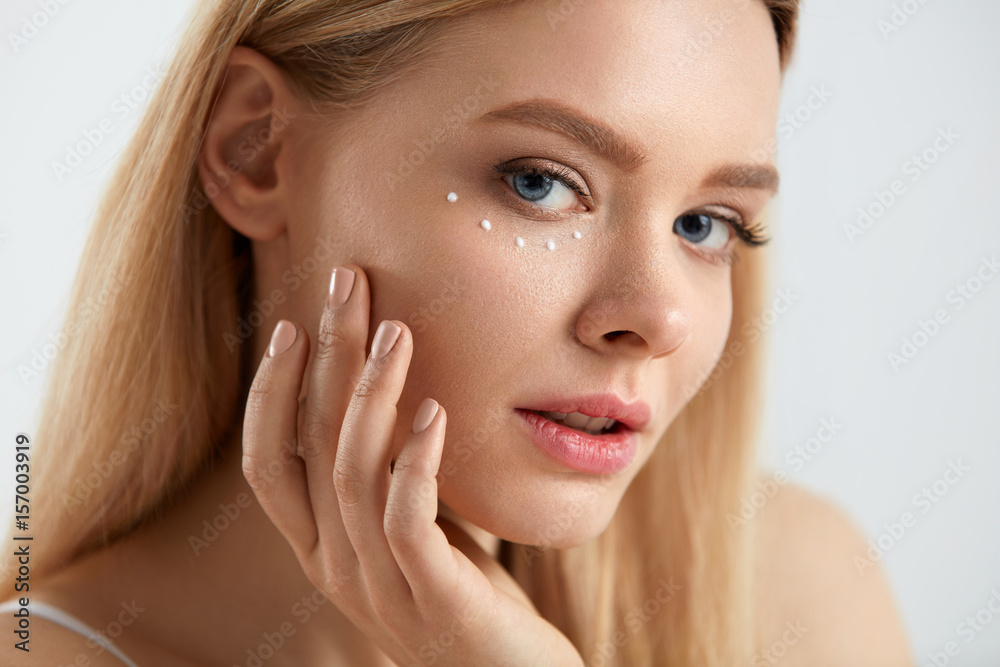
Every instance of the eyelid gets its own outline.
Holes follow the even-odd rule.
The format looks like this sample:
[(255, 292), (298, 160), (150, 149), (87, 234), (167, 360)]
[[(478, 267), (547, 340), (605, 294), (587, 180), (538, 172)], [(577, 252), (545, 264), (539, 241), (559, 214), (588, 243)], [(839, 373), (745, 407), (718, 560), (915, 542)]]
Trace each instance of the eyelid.
[(723, 248), (710, 248), (700, 243), (691, 242), (681, 237), (681, 241), (689, 250), (708, 262), (714, 265), (727, 264), (731, 266), (736, 256), (737, 245), (736, 241), (737, 237), (734, 226), (730, 224), (720, 215), (714, 215), (707, 211), (701, 211), (695, 210), (681, 215), (703, 215), (718, 220), (730, 230), (729, 238)]
[(714, 251), (707, 250), (702, 246), (695, 244), (688, 244), (696, 254), (700, 255), (712, 264), (727, 264), (732, 265), (734, 261), (738, 256), (736, 252), (737, 249), (732, 239), (725, 248)]
[[(502, 175), (529, 173), (541, 173), (561, 183), (572, 191), (581, 199), (587, 211), (567, 211), (554, 209), (525, 200), (514, 192), (512, 187), (505, 180), (507, 194), (517, 206), (531, 216), (544, 218), (548, 220), (559, 220), (568, 214), (589, 212), (592, 208), (592, 197), (583, 178), (584, 186), (577, 183), (569, 167), (543, 158), (522, 157), (497, 162), (493, 167), (494, 171)], [(770, 242), (771, 238), (764, 234), (765, 226), (759, 223), (748, 224), (742, 212), (736, 208), (724, 205), (708, 205), (683, 214), (701, 214), (718, 219), (728, 226), (742, 243), (749, 247), (760, 246)], [(726, 248), (730, 249), (734, 245), (732, 238)], [(713, 252), (712, 255), (719, 256), (720, 252)], [(703, 248), (699, 252), (708, 254)]]
[[(771, 238), (765, 234), (766, 228), (760, 222), (748, 224), (744, 215), (736, 209), (728, 206), (714, 205), (692, 211), (693, 214), (701, 214), (720, 219), (734, 230), (736, 236), (746, 245), (751, 247), (764, 245), (770, 242)], [(731, 211), (734, 215), (729, 215), (727, 211)]]
[[(592, 207), (592, 197), (584, 179), (581, 176), (578, 183), (571, 169), (561, 164), (549, 161), (542, 158), (529, 158), (502, 160), (494, 165), (493, 169), (498, 173), (505, 176), (513, 174), (534, 173), (542, 174), (560, 183), (575, 193), (581, 200), (587, 211), (558, 211), (563, 214), (573, 212), (577, 213), (588, 212)], [(533, 208), (544, 210), (556, 210), (532, 203)]]

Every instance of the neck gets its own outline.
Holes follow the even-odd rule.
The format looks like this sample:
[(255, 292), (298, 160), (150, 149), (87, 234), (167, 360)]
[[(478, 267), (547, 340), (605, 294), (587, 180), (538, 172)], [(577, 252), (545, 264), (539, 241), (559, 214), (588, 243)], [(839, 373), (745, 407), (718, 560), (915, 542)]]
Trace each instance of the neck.
[[(393, 665), (307, 578), (288, 543), (264, 513), (242, 473), (242, 429), (237, 429), (217, 463), (154, 523), (145, 526), (110, 550), (114, 552), (91, 567), (105, 567), (103, 581), (115, 581), (115, 587), (156, 613), (149, 615), (149, 641), (159, 645), (199, 647), (198, 664), (245, 664), (249, 651), (277, 633), (285, 635), (284, 646), (267, 661), (270, 667), (307, 664), (350, 664)], [(204, 634), (211, 627), (211, 640)]]
[(483, 551), (495, 559), (499, 557), (500, 538), (488, 532), (457, 514), (456, 512), (439, 500), (438, 503), (438, 518), (443, 518), (450, 522), (470, 536)]
[[(241, 664), (246, 660), (248, 647), (257, 647), (265, 635), (294, 633), (296, 640), (288, 643), (269, 660), (269, 666), (325, 663), (343, 655), (346, 664), (393, 665), (307, 578), (288, 543), (264, 513), (242, 472), (242, 428), (237, 428), (222, 455), (210, 470), (154, 523), (145, 526), (110, 549), (107, 556), (81, 568), (79, 575), (89, 580), (115, 581), (116, 588), (157, 610), (157, 620), (150, 615), (150, 642), (205, 647), (197, 658), (202, 663)], [(439, 501), (439, 515), (450, 540), (458, 544), (470, 537), (485, 553), (495, 558), (501, 540), (472, 524)], [(214, 627), (211, 643), (204, 640), (205, 627)], [(154, 624), (164, 632), (162, 641), (152, 628)], [(467, 535), (455, 535), (448, 521)], [(104, 577), (94, 571), (104, 567)], [(166, 576), (150, 577), (150, 571)]]

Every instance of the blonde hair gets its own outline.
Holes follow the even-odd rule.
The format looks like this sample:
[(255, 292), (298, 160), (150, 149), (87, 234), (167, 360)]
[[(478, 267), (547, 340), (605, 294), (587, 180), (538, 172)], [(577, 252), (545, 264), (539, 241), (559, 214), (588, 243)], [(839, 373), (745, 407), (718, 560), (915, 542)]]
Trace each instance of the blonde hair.
[[(233, 353), (226, 338), (249, 309), (253, 280), (250, 243), (224, 223), (202, 194), (195, 162), (230, 51), (239, 44), (259, 50), (282, 68), (295, 89), (321, 110), (347, 109), (381, 90), (428, 50), (449, 19), (513, 0), (359, 0), (334, 3), (316, 0), (258, 0), (254, 2), (205, 2), (198, 6), (176, 56), (102, 198), (74, 284), (70, 303), (89, 304), (102, 295), (94, 316), (79, 318), (48, 380), (33, 465), (33, 532), (39, 551), (33, 554), (32, 583), (132, 532), (184, 493), (241, 421), (246, 393), (256, 362)], [(524, 586), (542, 614), (568, 635), (589, 663), (612, 665), (730, 665), (746, 660), (753, 648), (750, 589), (751, 531), (733, 532), (724, 519), (753, 482), (760, 350), (740, 337), (744, 325), (763, 308), (764, 259), (756, 249), (733, 266), (733, 318), (724, 360), (680, 414), (626, 494), (609, 528), (598, 538), (576, 549), (535, 551), (504, 547), (502, 561)], [(798, 0), (763, 0), (771, 14), (784, 71), (795, 35)], [(0, 587), (10, 592), (16, 573), (9, 556)]]

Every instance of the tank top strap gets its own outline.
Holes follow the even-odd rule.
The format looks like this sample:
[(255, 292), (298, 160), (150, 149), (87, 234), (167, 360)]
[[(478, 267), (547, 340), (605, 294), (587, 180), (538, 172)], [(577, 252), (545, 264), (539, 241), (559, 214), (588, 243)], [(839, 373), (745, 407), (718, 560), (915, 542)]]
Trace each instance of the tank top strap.
[[(53, 605), (38, 601), (32, 601), (28, 607), (29, 613), (33, 616), (47, 619), (89, 639), (119, 659), (129, 667), (138, 667), (138, 665), (112, 644), (110, 640), (105, 636), (73, 616)], [(17, 600), (10, 600), (0, 604), (0, 613), (15, 612), (20, 606)]]

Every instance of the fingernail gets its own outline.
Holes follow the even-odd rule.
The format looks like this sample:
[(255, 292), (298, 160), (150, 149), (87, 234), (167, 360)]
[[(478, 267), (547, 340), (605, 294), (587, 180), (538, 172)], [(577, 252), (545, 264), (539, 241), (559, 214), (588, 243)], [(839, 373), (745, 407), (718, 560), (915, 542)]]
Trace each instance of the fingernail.
[(437, 413), (439, 405), (436, 401), (430, 398), (425, 398), (417, 410), (413, 423), (413, 433), (419, 433), (426, 429), (433, 420)]
[(372, 349), (372, 355), (373, 359), (379, 359), (386, 355), (392, 348), (398, 338), (401, 331), (400, 327), (391, 321), (385, 320), (380, 323), (373, 340)]
[(291, 322), (284, 320), (280, 320), (274, 330), (270, 342), (268, 356), (273, 357), (278, 356), (287, 350), (294, 342), (297, 335), (297, 331), (295, 327)]
[(344, 304), (348, 299), (352, 291), (355, 279), (355, 273), (351, 270), (345, 267), (335, 267), (332, 272), (328, 302), (328, 307), (336, 307)]

